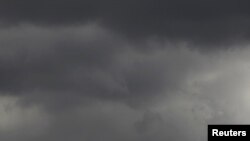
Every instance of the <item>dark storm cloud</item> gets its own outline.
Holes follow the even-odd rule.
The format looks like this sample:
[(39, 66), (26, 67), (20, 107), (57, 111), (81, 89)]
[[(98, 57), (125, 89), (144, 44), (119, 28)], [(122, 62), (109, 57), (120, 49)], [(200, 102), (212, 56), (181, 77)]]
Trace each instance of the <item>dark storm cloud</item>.
[[(109, 95), (109, 84), (112, 90), (112, 86), (115, 81), (110, 69), (116, 53), (122, 51), (115, 48), (119, 45), (121, 50), (123, 45), (119, 43), (119, 39), (115, 40), (115, 38), (104, 30), (96, 28), (95, 24), (84, 27), (63, 29), (59, 31), (56, 30), (25, 26), (22, 28), (13, 28), (2, 30), (1, 43), (1, 92), (6, 93), (21, 94), (28, 95), (30, 91), (35, 99), (39, 99), (44, 95), (49, 95), (49, 93), (58, 93), (63, 101), (74, 95), (74, 97), (78, 95), (95, 96), (95, 95), (104, 96)], [(34, 91), (39, 91), (38, 95), (34, 95)], [(44, 96), (46, 100), (48, 96)]]
[[(133, 106), (147, 105), (147, 100), (152, 101), (166, 89), (173, 91), (179, 89), (179, 84), (185, 77), (185, 73), (194, 65), (188, 65), (182, 62), (184, 60), (196, 61), (190, 56), (185, 56), (179, 59), (173, 55), (177, 53), (170, 43), (168, 52), (160, 52), (165, 48), (152, 48), (155, 46), (162, 46), (150, 41), (137, 45), (130, 43), (117, 35), (94, 24), (89, 25), (54, 29), (27, 25), (2, 29), (0, 37), (1, 43), (1, 63), (0, 67), (1, 74), (0, 91), (4, 94), (6, 93), (25, 97), (25, 102), (37, 102), (46, 103), (52, 109), (57, 108), (74, 106), (82, 102), (86, 102), (90, 99), (96, 99), (117, 100)], [(170, 60), (175, 59), (175, 64)], [(165, 47), (166, 42), (161, 44)], [(184, 49), (183, 54), (186, 54)]]
[(184, 41), (176, 42), (154, 38), (141, 40), (135, 43), (121, 35), (96, 23), (90, 23), (76, 26), (64, 26), (60, 27), (40, 26), (29, 24), (21, 24), (0, 29), (0, 115), (0, 140), (9, 141), (30, 141), (34, 140), (41, 141), (45, 140), (52, 141), (84, 140), (89, 141), (103, 140), (112, 141), (116, 140), (127, 141), (175, 141), (182, 140), (193, 141), (205, 140), (206, 127), (207, 123), (247, 123), (250, 114), (248, 109), (249, 75), (249, 44), (244, 43), (229, 46), (230, 50), (218, 50), (211, 52), (205, 52), (192, 48), (192, 44)]
[[(206, 124), (211, 123), (219, 123), (236, 124), (249, 123), (249, 88), (250, 50), (248, 41), (250, 20), (248, 7), (249, 1), (201, 0), (169, 0), (143, 1), (135, 0), (119, 1), (109, 0), (105, 1), (97, 0), (61, 0), (47, 1), (25, 0), (21, 1), (13, 0), (0, 1), (0, 121), (0, 140), (7, 141), (67, 141), (72, 140), (97, 141), (101, 140), (106, 141), (202, 141), (206, 140)], [(207, 52), (210, 47), (221, 49)]]
[[(74, 105), (86, 98), (115, 99), (123, 101), (130, 101), (134, 99), (151, 97), (152, 93), (156, 94), (162, 90), (163, 86), (162, 84), (164, 80), (161, 75), (165, 69), (160, 64), (164, 64), (164, 62), (159, 62), (159, 67), (154, 61), (148, 62), (136, 59), (137, 53), (133, 54), (134, 50), (133, 46), (129, 44), (124, 40), (120, 39), (108, 31), (93, 24), (85, 26), (62, 28), (57, 29), (36, 27), (36, 26), (25, 25), (17, 28), (2, 29), (1, 39), (1, 81), (0, 92), (16, 95), (28, 95), (28, 100), (37, 102), (39, 101), (58, 106), (66, 106)], [(131, 60), (127, 57), (127, 53), (131, 55)], [(153, 59), (160, 60), (156, 55)], [(71, 104), (71, 100), (76, 101)], [(141, 48), (138, 53), (143, 50)], [(136, 101), (131, 103), (137, 103), (137, 99)], [(172, 82), (167, 83), (172, 84)]]
[(10, 23), (29, 22), (39, 24), (59, 25), (70, 24), (79, 24), (91, 21), (97, 21), (112, 29), (129, 35), (129, 36), (137, 37), (153, 35), (163, 35), (168, 38), (176, 40), (183, 39), (197, 42), (216, 43), (220, 43), (226, 39), (229, 40), (237, 40), (248, 39), (249, 35), (250, 11), (248, 7), (250, 1), (244, 0), (240, 1), (228, 0), (175, 0), (146, 0), (142, 1), (136, 0), (109, 0), (105, 1), (99, 0), (86, 0), (82, 1), (78, 0), (53, 0), (55, 1), (27, 0), (20, 1), (16, 0), (4, 0), (0, 2), (0, 18), (3, 23)]

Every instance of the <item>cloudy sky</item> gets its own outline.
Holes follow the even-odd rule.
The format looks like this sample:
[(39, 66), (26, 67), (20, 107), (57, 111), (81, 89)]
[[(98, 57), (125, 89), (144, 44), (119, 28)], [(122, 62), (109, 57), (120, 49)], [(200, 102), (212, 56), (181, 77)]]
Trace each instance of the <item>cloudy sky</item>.
[(248, 0), (120, 0), (0, 0), (0, 141), (184, 141), (206, 141), (207, 124), (250, 124), (250, 40), (250, 13)]

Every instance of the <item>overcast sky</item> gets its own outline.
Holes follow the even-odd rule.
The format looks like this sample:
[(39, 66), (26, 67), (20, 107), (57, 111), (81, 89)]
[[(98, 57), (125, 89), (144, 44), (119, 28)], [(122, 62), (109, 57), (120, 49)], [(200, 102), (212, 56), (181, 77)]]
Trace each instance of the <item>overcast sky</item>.
[(207, 124), (250, 124), (250, 100), (250, 13), (248, 0), (120, 0), (0, 0), (0, 141), (184, 141), (207, 141)]

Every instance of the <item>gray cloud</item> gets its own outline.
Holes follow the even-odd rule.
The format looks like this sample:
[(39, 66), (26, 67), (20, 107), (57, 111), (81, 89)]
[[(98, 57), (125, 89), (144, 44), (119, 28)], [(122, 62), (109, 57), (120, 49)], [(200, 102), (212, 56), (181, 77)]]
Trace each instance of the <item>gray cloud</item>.
[(97, 22), (79, 26), (67, 26), (54, 28), (27, 24), (0, 29), (0, 68), (1, 74), (0, 93), (1, 112), (0, 123), (0, 140), (9, 141), (18, 140), (22, 141), (37, 140), (59, 141), (77, 140), (96, 141), (101, 140), (142, 141), (161, 141), (165, 140), (176, 141), (180, 140), (195, 141), (206, 140), (206, 124), (211, 123), (249, 123), (248, 101), (249, 85), (249, 43), (239, 43), (235, 46), (231, 45), (224, 49), (207, 52), (193, 47), (192, 43), (184, 41), (175, 42), (171, 40), (164, 40), (156, 38), (148, 38), (140, 41), (134, 42), (118, 33), (101, 26)]
[(210, 44), (222, 44), (225, 42), (233, 42), (236, 40), (249, 40), (249, 1), (245, 0), (240, 1), (240, 2), (232, 0), (222, 0), (218, 1), (214, 0), (154, 0), (155, 1), (149, 0), (142, 1), (136, 0), (109, 0), (105, 1), (97, 0), (86, 0), (82, 1), (78, 0), (66, 0), (60, 1), (56, 0), (52, 1), (44, 0), (45, 1), (35, 0), (25, 0), (21, 1), (15, 0), (3, 0), (0, 4), (1, 5), (0, 18), (3, 24), (7, 26), (20, 23), (32, 23), (34, 24), (55, 26), (62, 25), (68, 25), (83, 24), (92, 21), (98, 22), (112, 29), (122, 33), (134, 39), (134, 37), (141, 38), (151, 36), (153, 35), (161, 37), (163, 36), (173, 40), (185, 40)]
[[(152, 53), (154, 44), (155, 41), (139, 45), (134, 45), (110, 32), (96, 25), (87, 25), (85, 26), (54, 29), (25, 25), (18, 28), (13, 28), (2, 30), (4, 36), (2, 36), (2, 52), (1, 57), (2, 63), (1, 67), (2, 77), (1, 91), (5, 93), (10, 93), (14, 95), (29, 95), (31, 92), (32, 101), (36, 99), (41, 100), (51, 101), (51, 93), (58, 93), (61, 97), (56, 101), (63, 104), (71, 103), (69, 99), (73, 96), (78, 98), (81, 102), (82, 98), (92, 98), (115, 99), (124, 101), (134, 104), (138, 103), (136, 99), (140, 99), (143, 97), (142, 101), (160, 93), (167, 87), (170, 90), (178, 89), (177, 85), (183, 76), (175, 76), (176, 73), (184, 72), (190, 67), (182, 63), (182, 58), (178, 60), (174, 55), (176, 53), (175, 49), (170, 47), (169, 52), (161, 52), (157, 50)], [(192, 57), (188, 56), (182, 57), (186, 60), (195, 61)], [(176, 60), (174, 68), (168, 68), (169, 64), (173, 65), (172, 59)], [(146, 50), (139, 46), (145, 46)]]
[(249, 40), (250, 11), (248, 7), (250, 1), (216, 0), (146, 0), (142, 1), (136, 0), (83, 0), (56, 0), (52, 1), (44, 0), (1, 0), (0, 5), (0, 129), (0, 140), (7, 141), (67, 141), (71, 140), (78, 141), (167, 141), (202, 141), (206, 140), (207, 124), (211, 123), (226, 124), (249, 124), (249, 87), (250, 77)]

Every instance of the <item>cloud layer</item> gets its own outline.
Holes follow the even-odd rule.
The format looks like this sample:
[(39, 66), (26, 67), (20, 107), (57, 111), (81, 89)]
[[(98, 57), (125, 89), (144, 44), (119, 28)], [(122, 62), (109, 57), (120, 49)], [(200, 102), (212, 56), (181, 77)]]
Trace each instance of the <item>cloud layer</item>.
[(138, 37), (139, 39), (150, 36), (158, 36), (162, 38), (166, 37), (173, 40), (189, 40), (195, 43), (220, 44), (224, 44), (225, 41), (229, 42), (233, 42), (236, 40), (242, 40), (244, 41), (249, 39), (249, 15), (250, 11), (248, 7), (250, 1), (244, 0), (240, 1), (240, 2), (232, 0), (222, 0), (218, 1), (214, 0), (154, 0), (144, 0), (143, 2), (138, 0), (108, 0), (104, 1), (100, 0), (86, 0), (82, 1), (78, 0), (66, 0), (60, 1), (56, 0), (52, 1), (44, 0), (24, 0), (20, 1), (16, 0), (4, 0), (0, 2), (0, 20), (5, 26), (14, 25), (21, 23), (33, 23), (41, 25), (61, 26), (66, 25), (79, 25), (91, 22), (98, 22), (110, 28), (120, 32), (133, 39)]
[(1, 105), (0, 132), (0, 139), (6, 141), (28, 141), (35, 140), (60, 141), (77, 140), (96, 141), (100, 140), (111, 141), (117, 140), (126, 141), (177, 141), (181, 140), (194, 141), (206, 140), (206, 124), (211, 123), (249, 123), (248, 101), (250, 76), (248, 72), (250, 68), (249, 43), (238, 42), (219, 50), (204, 51), (202, 46), (198, 48), (187, 40), (179, 41), (157, 38), (147, 38), (134, 42), (117, 32), (97, 23), (90, 23), (77, 26), (64, 26), (60, 27), (42, 26), (31, 24), (23, 24), (0, 29), (0, 79), (0, 101)]

